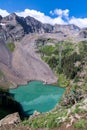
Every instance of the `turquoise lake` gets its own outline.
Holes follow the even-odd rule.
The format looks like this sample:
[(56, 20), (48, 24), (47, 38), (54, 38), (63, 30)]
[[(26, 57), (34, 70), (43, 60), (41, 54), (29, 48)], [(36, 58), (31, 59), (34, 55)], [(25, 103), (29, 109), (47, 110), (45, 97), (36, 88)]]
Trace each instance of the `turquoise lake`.
[(66, 89), (58, 87), (51, 85), (44, 85), (42, 82), (38, 81), (33, 81), (31, 82), (30, 82), (26, 85), (23, 86), (19, 86), (19, 87), (15, 89), (11, 89), (10, 92), (11, 94), (15, 94), (14, 95), (15, 100), (19, 102), (21, 105), (23, 109), (24, 113), (26, 113), (28, 115), (34, 114), (33, 113), (35, 110), (41, 112), (47, 112), (53, 109), (60, 100), (65, 90)]

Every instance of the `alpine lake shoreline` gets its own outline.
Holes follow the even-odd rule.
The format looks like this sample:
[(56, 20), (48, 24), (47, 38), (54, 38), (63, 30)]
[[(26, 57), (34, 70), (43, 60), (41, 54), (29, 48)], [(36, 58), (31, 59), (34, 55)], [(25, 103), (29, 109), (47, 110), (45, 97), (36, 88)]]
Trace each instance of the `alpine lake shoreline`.
[[(34, 115), (35, 112), (38, 112), (38, 113), (44, 113), (45, 112), (46, 113), (46, 112), (49, 112), (52, 111), (53, 109), (55, 109), (56, 105), (58, 105), (58, 103), (59, 103), (65, 91), (65, 88), (64, 87), (60, 87), (57, 85), (57, 83), (54, 84), (48, 84), (42, 81), (36, 81), (37, 80), (29, 81), (29, 82), (27, 82), (27, 84), (24, 85), (19, 85), (16, 88), (12, 88), (9, 90), (10, 94), (13, 94), (14, 95), (14, 100), (17, 101), (20, 104), (23, 110), (22, 111), (23, 113), (22, 113), (24, 116), (23, 118), (29, 117), (31, 116)], [(36, 102), (38, 101), (39, 103), (42, 102), (42, 100), (44, 100), (44, 98), (46, 98), (47, 97), (48, 98), (48, 103), (45, 100), (46, 104), (44, 104), (44, 107), (43, 104), (42, 104), (43, 107), (45, 108), (46, 105), (49, 104), (49, 100), (50, 100), (50, 105), (48, 105), (49, 108), (51, 106), (51, 108), (47, 110), (45, 110), (43, 111), (43, 110), (41, 110), (41, 108), (40, 108), (40, 111), (36, 109), (33, 110), (33, 112), (30, 113), (30, 114), (27, 114), (27, 112), (24, 111), (23, 107), (24, 107), (24, 104), (27, 106), (27, 104), (25, 103), (25, 101), (24, 101), (24, 104), (22, 102), (20, 102), (20, 99), (19, 100), (17, 100), (17, 95), (15, 99), (15, 95), (16, 95), (16, 90), (18, 90), (18, 89), (20, 90), (20, 88), (22, 89), (22, 88), (24, 89), (23, 91), (23, 95), (21, 94), (21, 97), (23, 102), (23, 101), (24, 98), (23, 97), (26, 97), (24, 96), (24, 92), (26, 88), (28, 88), (28, 86), (30, 85), (30, 89), (33, 87), (30, 84), (35, 83), (36, 82), (36, 85), (34, 84), (34, 88), (35, 86), (38, 88), (35, 88), (37, 92), (37, 89), (38, 89), (39, 92), (42, 93), (41, 95), (39, 95), (39, 97), (42, 97), (42, 100), (39, 102), (36, 97), (36, 98), (37, 101), (35, 102), (35, 101), (34, 101), (34, 103), (38, 104)], [(47, 94), (47, 92), (48, 90), (51, 91), (51, 95), (52, 97), (50, 97), (49, 93)], [(40, 87), (40, 86), (37, 85), (41, 85), (42, 87), (41, 87), (41, 90), (40, 91), (38, 87)], [(54, 95), (52, 95), (54, 90), (55, 91), (55, 88), (57, 92), (54, 93)], [(55, 95), (57, 93), (59, 94), (59, 97), (58, 96), (56, 98)], [(56, 102), (54, 103), (53, 107), (52, 104), (53, 104), (54, 100), (56, 100)], [(43, 91), (45, 92), (45, 95), (43, 96), (43, 93), (42, 93)], [(31, 104), (31, 105), (33, 100), (35, 100), (35, 99), (32, 100), (31, 98), (31, 101), (30, 100)], [(59, 94), (60, 91), (62, 91), (61, 95)], [(21, 91), (19, 91), (19, 94), (18, 95), (20, 95)], [(34, 89), (32, 93), (34, 93), (35, 90)], [(28, 93), (29, 90), (26, 90), (27, 92)], [(27, 96), (28, 95), (28, 97), (30, 97), (28, 94), (27, 95), (25, 94)], [(44, 90), (45, 88), (46, 90)], [(55, 99), (53, 99), (55, 97)], [(47, 96), (45, 97), (45, 96)], [(29, 104), (29, 102), (28, 103)], [(43, 90), (42, 90), (43, 89)], [(57, 90), (58, 89), (58, 90)], [(42, 92), (41, 91), (42, 91)], [(31, 93), (31, 92), (30, 92)], [(48, 96), (49, 96), (49, 97)], [(51, 99), (50, 99), (51, 98)], [(51, 101), (52, 100), (52, 101)], [(41, 106), (41, 105), (40, 106)], [(28, 107), (29, 107), (29, 106)]]

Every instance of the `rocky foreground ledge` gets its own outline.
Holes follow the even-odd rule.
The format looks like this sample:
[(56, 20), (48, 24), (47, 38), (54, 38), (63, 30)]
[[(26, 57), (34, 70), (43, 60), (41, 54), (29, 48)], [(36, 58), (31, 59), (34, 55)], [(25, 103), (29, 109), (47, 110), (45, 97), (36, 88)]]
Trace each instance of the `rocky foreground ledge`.
[[(66, 114), (60, 115), (59, 117), (59, 110), (61, 113), (62, 108), (58, 109), (54, 109), (56, 110), (48, 113), (47, 112), (47, 115), (45, 115), (43, 115), (47, 117), (47, 116), (48, 115), (49, 116), (50, 113), (51, 116), (56, 114), (55, 120), (56, 120), (62, 124), (59, 127), (51, 129), (49, 130), (78, 130), (78, 128), (75, 128), (75, 124), (81, 121), (85, 121), (85, 126), (81, 125), (84, 127), (80, 130), (87, 130), (84, 128), (87, 128), (86, 125), (87, 127), (87, 98), (85, 98), (85, 99), (78, 103), (74, 104), (71, 108), (67, 108), (66, 110)], [(24, 122), (21, 122), (20, 118), (18, 113), (14, 113), (7, 116), (1, 120), (0, 121), (0, 130), (9, 130), (7, 129), (12, 130), (37, 130), (33, 128), (32, 128), (29, 126), (28, 125), (29, 122), (32, 122), (37, 119), (37, 121), (40, 117), (40, 115), (43, 119), (43, 116), (41, 114), (35, 111), (34, 116), (35, 117), (30, 118), (26, 120), (25, 119), (25, 124), (27, 124), (27, 126), (22, 123)], [(38, 128), (38, 130), (48, 130), (48, 128)], [(21, 125), (16, 125), (19, 123), (21, 123)], [(77, 107), (78, 109), (80, 111), (77, 111)], [(46, 120), (49, 119), (47, 118), (46, 118)], [(64, 108), (63, 111), (65, 111)], [(47, 122), (46, 121), (44, 122), (43, 123)], [(58, 113), (58, 117), (57, 115)]]
[(15, 125), (19, 123), (20, 123), (21, 119), (20, 121), (20, 117), (17, 111), (16, 113), (15, 113), (8, 115), (4, 118), (0, 120), (0, 127), (4, 126), (5, 125)]

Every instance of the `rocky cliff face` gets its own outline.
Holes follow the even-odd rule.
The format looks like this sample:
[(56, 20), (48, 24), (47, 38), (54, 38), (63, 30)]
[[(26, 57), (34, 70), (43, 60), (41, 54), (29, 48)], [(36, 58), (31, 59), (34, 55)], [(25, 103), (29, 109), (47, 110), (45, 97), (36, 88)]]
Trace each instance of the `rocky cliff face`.
[(41, 34), (46, 33), (54, 33), (54, 34), (56, 33), (60, 35), (62, 36), (60, 37), (67, 37), (71, 36), (72, 37), (76, 37), (80, 38), (81, 35), (81, 38), (86, 38), (87, 36), (86, 32), (86, 28), (82, 29), (77, 26), (72, 24), (68, 25), (59, 25), (57, 24), (53, 26), (53, 25), (48, 24), (44, 24), (32, 17), (28, 16), (26, 18), (17, 16), (15, 13), (13, 13), (9, 15), (3, 18), (4, 17), (0, 16), (0, 31), (1, 29), (0, 35), (0, 39), (1, 37), (7, 42), (8, 42), (12, 40), (14, 41), (18, 41), (19, 40), (27, 34), (34, 33), (40, 33), (38, 34), (43, 33)]
[[(32, 33), (45, 33), (52, 32), (53, 28), (53, 26), (45, 24), (43, 24), (35, 19), (29, 16), (25, 18), (17, 16), (17, 15), (13, 13), (13, 14), (8, 15), (10, 16), (3, 17), (5, 18), (0, 17), (0, 23), (1, 29), (5, 31), (6, 32), (6, 36), (9, 35), (10, 38), (12, 38), (12, 40), (20, 40), (24, 35)], [(6, 41), (7, 39), (8, 41), (8, 37), (6, 37)]]
[(62, 36), (66, 36), (72, 34), (70, 35), (75, 34), (73, 35), (78, 34), (79, 34), (79, 33), (81, 29), (78, 27), (72, 24), (70, 25), (55, 25), (53, 26), (49, 24), (44, 24), (37, 20), (29, 16), (25, 18), (17, 16), (14, 12), (13, 14), (10, 14), (10, 15), (3, 18), (0, 15), (0, 27), (2, 31), (2, 35), (6, 34), (5, 35), (5, 37), (4, 35), (6, 41), (15, 40), (16, 40), (16, 41), (21, 39), (21, 38), (27, 34), (34, 33), (55, 33), (62, 34)]
[(54, 26), (53, 30), (55, 34), (55, 32), (58, 33), (58, 32), (65, 33), (66, 31), (67, 34), (72, 33), (78, 33), (80, 30), (80, 28), (75, 25), (72, 24), (68, 25), (56, 25), (58, 24), (54, 25)]

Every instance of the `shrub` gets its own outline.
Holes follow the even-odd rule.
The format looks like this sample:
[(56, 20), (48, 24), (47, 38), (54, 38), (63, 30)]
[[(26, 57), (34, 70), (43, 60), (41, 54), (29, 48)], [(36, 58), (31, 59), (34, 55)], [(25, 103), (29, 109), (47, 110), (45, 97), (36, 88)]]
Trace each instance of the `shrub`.
[(58, 78), (58, 85), (62, 87), (67, 87), (69, 83), (69, 81), (64, 74), (60, 74)]
[(12, 43), (8, 43), (7, 45), (7, 48), (12, 52), (13, 52), (15, 48), (15, 44), (11, 42)]
[(81, 119), (81, 120), (75, 123), (74, 126), (74, 127), (78, 129), (85, 128), (86, 128), (87, 120)]
[(81, 61), (81, 59), (80, 54), (79, 56), (76, 52), (71, 55), (66, 57), (63, 57), (62, 62), (63, 73), (69, 78), (71, 79), (75, 78), (76, 75), (78, 71), (80, 71), (81, 68), (79, 67), (81, 66), (75, 67), (74, 63), (76, 63), (76, 61)]
[(43, 55), (47, 55), (48, 56), (52, 55), (55, 49), (55, 47), (51, 45), (44, 45), (46, 46), (42, 46), (39, 48), (39, 52), (43, 54)]
[(4, 77), (4, 73), (0, 70), (0, 78)]

